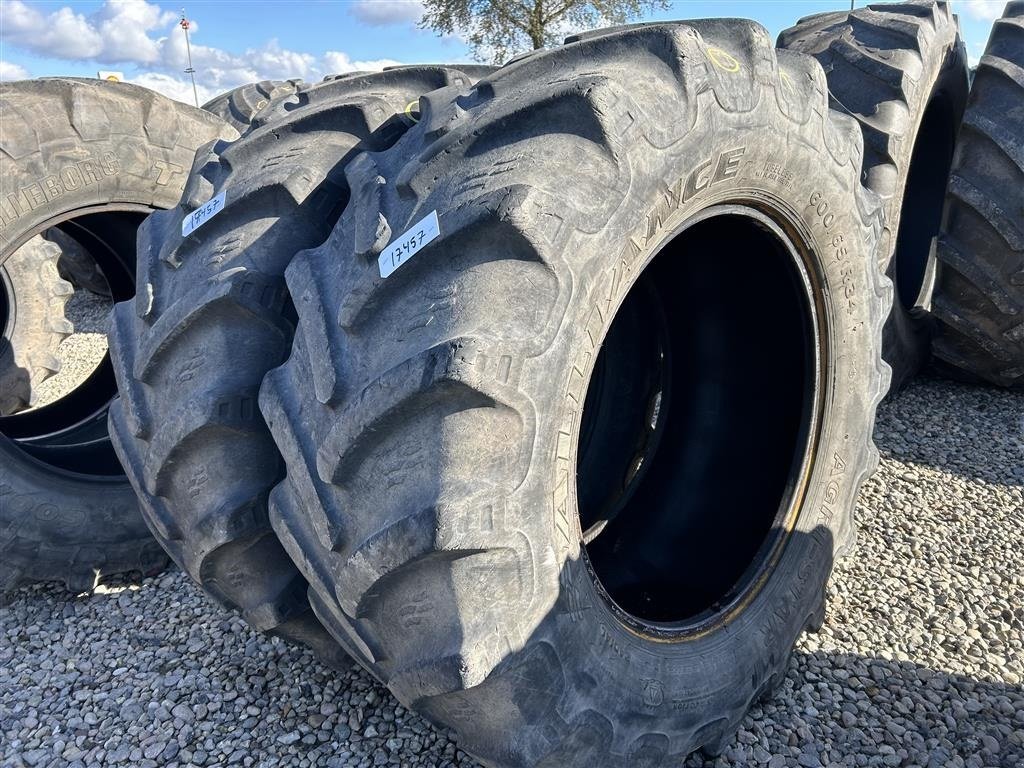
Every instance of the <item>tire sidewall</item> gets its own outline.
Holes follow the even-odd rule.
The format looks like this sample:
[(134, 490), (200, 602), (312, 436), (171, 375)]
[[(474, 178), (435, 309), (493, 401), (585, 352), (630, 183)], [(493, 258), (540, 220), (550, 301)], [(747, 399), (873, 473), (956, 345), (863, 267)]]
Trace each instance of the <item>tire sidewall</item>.
[[(2, 163), (0, 170), (16, 191), (21, 205), (21, 213), (0, 230), (0, 261), (5, 261), (11, 253), (32, 236), (58, 223), (89, 212), (104, 210), (146, 213), (159, 209), (173, 207), (178, 201), (185, 176), (189, 169), (165, 157), (167, 151), (137, 142), (118, 143), (106, 140), (75, 142), (87, 158), (72, 161), (56, 153), (36, 153), (29, 157)], [(84, 176), (83, 167), (89, 167), (97, 176), (95, 183), (83, 184), (74, 190), (68, 190), (61, 182), (61, 177), (74, 179)], [(12, 209), (9, 201), (5, 206), (5, 217)]]
[[(146, 212), (177, 205), (201, 134), (216, 134), (214, 117), (164, 99), (136, 86), (61, 79), (10, 83), (4, 91), (5, 105), (12, 110), (5, 121), (2, 143), (12, 146), (0, 160), (0, 174), (5, 179), (7, 191), (0, 206), (0, 263), (27, 238), (59, 222), (93, 209)], [(45, 133), (24, 121), (15, 106), (36, 111), (41, 120), (49, 119)], [(72, 125), (83, 114), (102, 113), (107, 106), (118, 114), (107, 116), (107, 122)], [(112, 125), (114, 118), (127, 119), (126, 110), (137, 125)]]
[[(592, 710), (611, 722), (632, 724), (616, 732), (616, 740), (645, 727), (671, 737), (608, 746), (637, 765), (642, 753), (654, 763), (677, 750), (684, 733), (699, 746), (706, 713), (742, 712), (784, 660), (811, 616), (819, 611), (835, 548), (849, 533), (849, 516), (868, 450), (863, 434), (870, 431), (878, 350), (875, 283), (869, 272), (876, 260), (861, 212), (854, 209), (860, 157), (839, 159), (823, 146), (818, 126), (818, 144), (792, 140), (793, 124), (774, 110), (763, 109), (760, 118), (717, 112), (637, 176), (604, 231), (597, 235), (573, 232), (552, 249), (587, 258), (548, 353), (525, 362), (520, 388), (540, 411), (533, 450), (535, 468), (522, 487), (521, 508), (541, 510), (528, 536), (533, 544), (533, 576), (549, 580), (550, 590), (534, 590), (534, 594), (557, 594), (553, 604), (539, 605), (536, 599), (516, 615), (543, 615), (535, 630), (526, 632), (521, 651), (508, 655), (498, 670), (530, 676), (538, 659), (545, 659), (545, 696), (522, 695), (507, 727), (512, 732), (542, 722), (561, 722), (557, 734), (536, 731), (519, 745), (527, 763), (546, 754), (577, 718), (554, 711), (557, 701), (572, 701), (577, 712)], [(601, 301), (618, 306), (643, 269), (637, 268), (625, 279), (615, 275), (623, 242), (643, 243), (634, 263), (645, 266), (684, 221), (712, 206), (752, 202), (787, 230), (799, 232), (811, 255), (819, 324), (823, 331), (816, 457), (810, 464), (804, 501), (799, 507), (788, 544), (763, 588), (731, 620), (701, 636), (667, 644), (640, 637), (622, 624), (600, 597), (581, 554), (575, 483), (566, 481), (573, 473), (585, 385), (579, 393), (578, 373), (588, 382), (598, 347), (615, 314), (607, 312), (595, 335), (594, 308)], [(725, 152), (744, 148), (738, 175), (716, 181), (675, 209), (666, 209), (663, 179), (686, 179), (710, 157), (714, 170)], [(455, 702), (432, 702), (436, 715), (465, 735), (468, 749), (489, 739), (475, 715)], [(836, 217), (828, 228), (816, 210), (823, 199)], [(842, 259), (830, 243), (844, 233)], [(769, 168), (775, 168), (776, 181), (755, 178)], [(556, 693), (561, 682), (568, 700)]]
[[(142, 212), (175, 205), (185, 176), (177, 176), (174, 168), (163, 169), (166, 151), (135, 140), (118, 142), (114, 137), (89, 141), (71, 135), (64, 140), (75, 152), (35, 152), (17, 159), (6, 157), (0, 160), (0, 172), (21, 204), (21, 214), (10, 220), (11, 201), (4, 202), (3, 226), (0, 230), (0, 263), (4, 263), (27, 239), (53, 225), (86, 212), (103, 209)], [(55, 472), (18, 450), (10, 440), (0, 435), (0, 465), (9, 470), (9, 503), (1, 505), (0, 518), (11, 518), (10, 523), (18, 526), (20, 535), (46, 540), (82, 538), (94, 532), (101, 537), (123, 538), (124, 531), (117, 528), (125, 523), (136, 538), (147, 533), (126, 477), (104, 478)], [(87, 178), (92, 183), (80, 183), (77, 189), (68, 190), (64, 181)], [(51, 506), (59, 508), (55, 514), (48, 511)]]
[[(197, 146), (219, 133), (232, 132), (209, 115), (177, 104), (139, 87), (60, 78), (5, 84), (2, 92), (4, 111), (0, 173), (6, 190), (0, 205), (0, 265), (29, 238), (58, 223), (88, 213), (103, 211), (146, 213), (177, 204)], [(166, 562), (139, 513), (135, 496), (125, 476), (93, 476), (55, 470), (21, 451), (15, 443), (0, 434), (0, 519), (8, 578), (15, 585), (25, 580), (64, 580), (78, 585), (85, 576), (136, 569), (151, 570)]]
[(7, 438), (0, 435), (0, 466), (5, 470), (0, 485), (0, 525), (17, 527), (19, 537), (51, 542), (63, 541), (96, 544), (101, 550), (105, 542), (119, 542), (129, 538), (148, 538), (148, 531), (137, 511), (137, 501), (125, 478), (92, 476), (56, 472), (22, 452)]
[[(58, 546), (91, 542), (101, 554), (104, 542), (148, 539), (149, 533), (138, 511), (134, 494), (125, 476), (105, 478), (55, 471), (20, 451), (12, 441), (0, 434), (0, 466), (6, 479), (0, 485), (0, 527), (15, 530), (18, 539)], [(142, 212), (164, 204), (170, 193), (159, 186), (147, 194), (141, 181), (152, 187), (138, 168), (149, 163), (130, 147), (121, 147), (121, 155), (112, 141), (79, 142), (100, 175), (99, 183), (84, 185), (77, 190), (52, 197), (8, 223), (0, 232), (0, 263), (4, 263), (27, 239), (60, 221), (67, 220), (84, 211), (115, 207)], [(0, 166), (0, 171), (24, 200), (23, 190), (33, 187), (45, 196), (43, 180), (56, 177), (67, 167), (81, 168), (82, 159), (70, 161), (60, 153), (37, 153), (17, 161), (7, 159)], [(103, 175), (103, 157), (112, 173)]]

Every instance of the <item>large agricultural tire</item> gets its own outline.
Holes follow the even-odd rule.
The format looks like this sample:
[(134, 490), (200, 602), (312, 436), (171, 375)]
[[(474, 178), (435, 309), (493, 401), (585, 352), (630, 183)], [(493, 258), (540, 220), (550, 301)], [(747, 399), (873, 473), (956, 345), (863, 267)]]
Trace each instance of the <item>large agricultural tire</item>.
[(933, 351), (938, 366), (955, 377), (1015, 388), (1024, 388), (1024, 2), (1010, 2), (1002, 18), (996, 21), (977, 72), (960, 134), (947, 194), (943, 227), (937, 250), (939, 270), (933, 305), (936, 329)]
[(216, 115), (234, 127), (240, 134), (244, 134), (250, 127), (258, 114), (265, 110), (273, 101), (289, 97), (308, 87), (301, 78), (287, 80), (265, 80), (247, 84), (217, 96), (202, 105), (203, 109)]
[(833, 107), (852, 114), (861, 125), (865, 140), (863, 173), (865, 184), (885, 200), (886, 230), (880, 254), (884, 268), (895, 286), (895, 300), (885, 328), (883, 355), (892, 368), (892, 391), (897, 391), (928, 361), (932, 323), (929, 314), (935, 271), (931, 248), (940, 226), (944, 194), (957, 133), (970, 86), (966, 52), (950, 2), (912, 1), (908, 2), (880, 3), (850, 11), (809, 16), (779, 36), (778, 47), (815, 56), (825, 69)]
[[(318, 83), (307, 83), (300, 79), (278, 80), (265, 80), (244, 85), (220, 95), (204, 104), (202, 108), (217, 115), (232, 125), (241, 134), (279, 118), (282, 114), (282, 104), (288, 111), (305, 105), (304, 93), (324, 83), (363, 78), (374, 73), (367, 71), (354, 71), (338, 74), (328, 74)], [(442, 68), (457, 69), (464, 75), (475, 80), (482, 78), (494, 70), (494, 66), (473, 64), (448, 65), (421, 64), (417, 65), (398, 65), (385, 67), (383, 71), (390, 72), (406, 69), (435, 69)]]
[(384, 67), (383, 71), (397, 71), (411, 67), (430, 66), (452, 67), (457, 69), (475, 82), (488, 76), (494, 72), (496, 68), (494, 65), (465, 63), (457, 64), (445, 64), (417, 65), (401, 64)]
[[(213, 116), (132, 85), (93, 80), (47, 79), (0, 84), (0, 175), (5, 185), (0, 205), (0, 267), (16, 256), (24, 244), (57, 227), (88, 247), (110, 279), (113, 295), (121, 300), (134, 294), (135, 231), (146, 213), (176, 205), (197, 147), (219, 136), (232, 137), (236, 133)], [(106, 409), (115, 387), (108, 359), (72, 393), (48, 405), (0, 418), (0, 592), (34, 581), (61, 581), (73, 589), (88, 589), (107, 574), (132, 572), (150, 573), (163, 567), (168, 560), (145, 526), (132, 490), (112, 450), (106, 428)]]
[[(753, 700), (781, 679), (798, 633), (820, 621), (833, 554), (851, 547), (856, 490), (878, 461), (871, 439), (874, 411), (888, 384), (879, 344), (892, 292), (873, 253), (882, 225), (880, 201), (859, 184), (862, 138), (855, 120), (829, 110), (824, 73), (812, 58), (774, 50), (765, 30), (751, 21), (710, 20), (607, 31), (508, 64), (470, 90), (439, 91), (420, 99), (421, 121), (387, 152), (362, 154), (346, 167), (353, 199), (324, 245), (299, 253), (285, 272), (299, 321), (289, 360), (265, 377), (259, 403), (287, 465), (287, 478), (270, 493), (271, 524), (310, 582), (310, 600), (325, 626), (407, 705), (457, 731), (461, 746), (493, 766), (659, 766), (677, 764), (694, 748), (720, 749)], [(610, 429), (607, 408), (630, 420), (630, 430)], [(581, 509), (582, 490), (593, 482), (605, 490)]]
[[(277, 540), (269, 524), (265, 498), (284, 471), (279, 455), (258, 410), (256, 397), (265, 372), (283, 362), (291, 346), (295, 312), (284, 285), (283, 273), (295, 252), (322, 244), (350, 197), (342, 170), (356, 151), (388, 148), (415, 122), (404, 110), (422, 94), (443, 86), (470, 86), (470, 78), (453, 69), (419, 67), (323, 83), (274, 102), (260, 113), (267, 125), (255, 126), (236, 142), (217, 142), (199, 152), (180, 207), (152, 215), (140, 230), (137, 299), (116, 306), (110, 340), (121, 397), (110, 410), (110, 427), (119, 456), (139, 496), (150, 528), (175, 561), (216, 600), (238, 611), (256, 629), (310, 646), (322, 658), (338, 667), (352, 663), (310, 611), (304, 579)], [(183, 238), (182, 223), (215, 198), (221, 200), (214, 217)]]
[(0, 399), (0, 416), (10, 415), (26, 409), (35, 403), (39, 385), (61, 368), (57, 348), (72, 329), (64, 315), (64, 306), (74, 288), (57, 273), (57, 262), (62, 249), (39, 234), (29, 240), (0, 265), (0, 290), (5, 298), (0, 301)]

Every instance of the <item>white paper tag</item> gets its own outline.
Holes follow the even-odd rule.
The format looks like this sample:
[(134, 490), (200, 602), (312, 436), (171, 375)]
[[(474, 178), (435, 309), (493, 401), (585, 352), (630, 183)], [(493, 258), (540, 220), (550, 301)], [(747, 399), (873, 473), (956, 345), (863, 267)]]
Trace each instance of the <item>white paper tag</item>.
[(379, 271), (382, 278), (387, 278), (400, 266), (407, 261), (418, 251), (437, 238), (440, 234), (437, 212), (435, 209), (429, 214), (410, 228), (385, 248), (378, 258)]
[(182, 237), (186, 237), (223, 210), (226, 197), (226, 190), (218, 194), (205, 204), (196, 209), (183, 220), (181, 228)]

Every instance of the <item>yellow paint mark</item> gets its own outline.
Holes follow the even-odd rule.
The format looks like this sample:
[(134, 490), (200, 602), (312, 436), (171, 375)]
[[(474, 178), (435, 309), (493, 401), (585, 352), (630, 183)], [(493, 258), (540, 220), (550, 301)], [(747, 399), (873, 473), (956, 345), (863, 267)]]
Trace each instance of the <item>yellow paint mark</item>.
[(740, 69), (740, 65), (739, 61), (727, 52), (717, 47), (709, 46), (707, 49), (707, 55), (718, 68), (729, 73), (737, 73)]
[(419, 117), (413, 114), (414, 109), (418, 108), (418, 99), (411, 101), (406, 105), (404, 110), (404, 114), (411, 120), (415, 123), (419, 123)]

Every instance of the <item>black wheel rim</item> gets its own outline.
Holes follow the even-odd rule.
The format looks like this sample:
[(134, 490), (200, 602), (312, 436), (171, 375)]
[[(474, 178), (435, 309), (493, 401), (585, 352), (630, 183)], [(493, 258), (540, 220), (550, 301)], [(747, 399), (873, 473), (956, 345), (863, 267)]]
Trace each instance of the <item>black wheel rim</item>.
[(638, 633), (660, 637), (685, 635), (704, 630), (759, 589), (778, 560), (789, 537), (812, 460), (821, 396), (822, 345), (813, 276), (803, 249), (765, 215), (747, 207), (721, 205), (684, 224), (662, 243), (621, 303), (609, 327), (593, 369), (577, 436), (576, 488), (584, 559), (600, 594), (619, 619)]

